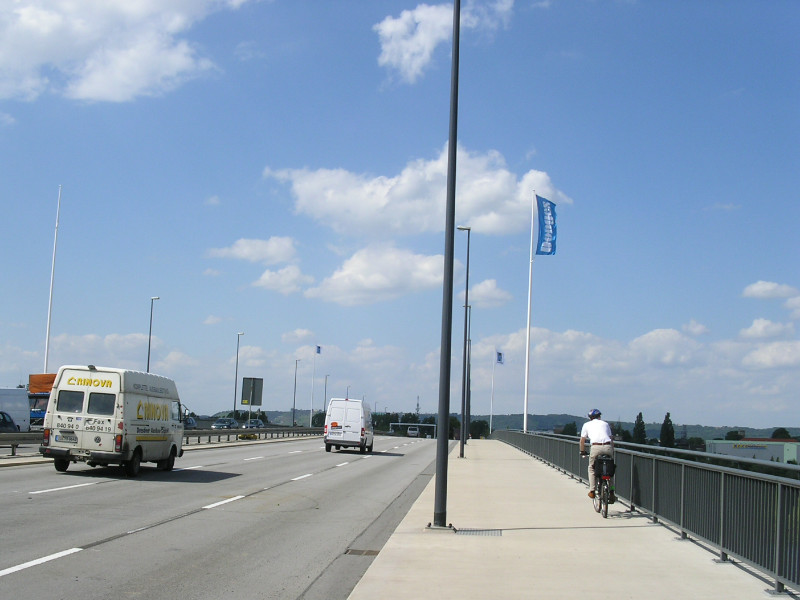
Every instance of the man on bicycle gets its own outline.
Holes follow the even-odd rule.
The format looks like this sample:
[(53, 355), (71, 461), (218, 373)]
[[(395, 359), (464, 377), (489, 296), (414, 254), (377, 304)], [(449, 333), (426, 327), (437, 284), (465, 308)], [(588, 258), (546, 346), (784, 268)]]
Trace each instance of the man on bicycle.
[[(581, 456), (586, 456), (585, 444), (588, 440), (590, 443), (588, 475), (589, 475), (589, 491), (588, 495), (591, 499), (595, 497), (595, 482), (596, 478), (594, 470), (594, 466), (597, 456), (602, 455), (606, 455), (613, 458), (613, 435), (609, 424), (601, 419), (601, 412), (597, 409), (592, 409), (588, 414), (589, 420), (582, 427), (580, 437), (580, 452)], [(612, 489), (610, 502), (614, 502), (614, 494)]]

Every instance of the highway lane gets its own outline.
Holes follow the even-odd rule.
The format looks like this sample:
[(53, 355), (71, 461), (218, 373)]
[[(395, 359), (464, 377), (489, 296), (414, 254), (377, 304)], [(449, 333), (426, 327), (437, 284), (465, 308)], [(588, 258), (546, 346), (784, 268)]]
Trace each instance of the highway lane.
[[(144, 468), (141, 478), (127, 479), (118, 468), (94, 468), (72, 465), (67, 473), (56, 473), (51, 464), (7, 469), (0, 471), (0, 530), (4, 531), (0, 554), (0, 586), (14, 598), (54, 597), (58, 598), (163, 597), (218, 598), (229, 591), (243, 597), (276, 598), (346, 597), (348, 590), (325, 587), (354, 585), (357, 580), (346, 563), (365, 569), (369, 559), (357, 553), (351, 561), (341, 559), (356, 539), (369, 539), (371, 543), (386, 539), (416, 496), (404, 491), (411, 485), (418, 493), (430, 478), (435, 452), (435, 441), (377, 437), (373, 455), (349, 451), (326, 453), (319, 438), (190, 451), (176, 462), (176, 470), (170, 473)], [(380, 548), (357, 548), (368, 556)], [(390, 531), (379, 532), (381, 522)]]

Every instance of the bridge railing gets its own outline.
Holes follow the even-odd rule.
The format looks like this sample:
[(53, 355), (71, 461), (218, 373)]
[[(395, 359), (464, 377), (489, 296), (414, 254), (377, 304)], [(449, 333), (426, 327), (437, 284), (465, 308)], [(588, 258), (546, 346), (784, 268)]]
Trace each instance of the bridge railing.
[[(619, 443), (615, 448), (615, 489), (617, 497), (627, 501), (631, 508), (651, 515), (654, 521), (662, 520), (678, 529), (682, 538), (693, 537), (717, 549), (721, 561), (732, 557), (754, 567), (775, 580), (775, 591), (782, 592), (785, 585), (800, 590), (800, 480), (695, 460), (712, 460), (716, 463), (744, 463), (773, 471), (784, 467), (787, 475), (796, 476), (799, 467), (705, 453), (683, 452), (688, 458), (655, 454), (646, 446)], [(576, 437), (502, 430), (493, 432), (492, 436), (521, 450), (574, 478), (587, 481), (588, 461), (580, 459)]]

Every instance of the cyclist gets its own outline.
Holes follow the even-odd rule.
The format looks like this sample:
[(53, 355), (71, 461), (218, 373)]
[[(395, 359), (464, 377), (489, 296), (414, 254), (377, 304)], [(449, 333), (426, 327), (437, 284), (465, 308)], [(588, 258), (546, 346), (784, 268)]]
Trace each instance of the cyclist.
[[(594, 464), (598, 455), (607, 455), (613, 458), (613, 435), (609, 424), (601, 419), (601, 412), (597, 409), (592, 409), (588, 414), (589, 420), (582, 427), (580, 437), (580, 456), (589, 456), (589, 465), (588, 469), (589, 481), (589, 488), (588, 497), (595, 498), (595, 479)], [(613, 503), (616, 500), (612, 486), (609, 502)], [(590, 452), (586, 452), (585, 445), (588, 440), (590, 444)]]

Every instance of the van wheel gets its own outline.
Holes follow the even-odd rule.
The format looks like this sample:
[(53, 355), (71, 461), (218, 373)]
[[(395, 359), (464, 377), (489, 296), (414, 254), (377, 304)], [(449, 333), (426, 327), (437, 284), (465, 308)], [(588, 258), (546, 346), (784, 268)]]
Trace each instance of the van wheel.
[(161, 460), (157, 462), (157, 469), (165, 471), (172, 471), (174, 467), (175, 457), (176, 459), (176, 453), (174, 447), (173, 447), (168, 458)]
[(373, 451), (374, 441), (373, 443), (369, 445), (367, 449), (371, 454)]
[(331, 452), (331, 444), (325, 444), (325, 448), (326, 452)]
[(366, 452), (366, 444), (359, 446), (359, 452), (363, 454)]
[(54, 462), (55, 469), (59, 472), (67, 472), (69, 465), (69, 461), (65, 459), (55, 459)]
[(124, 464), (125, 473), (129, 477), (136, 477), (140, 474), (141, 459), (141, 455), (139, 449), (135, 450), (131, 459)]

